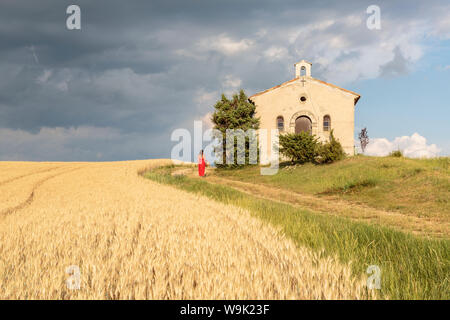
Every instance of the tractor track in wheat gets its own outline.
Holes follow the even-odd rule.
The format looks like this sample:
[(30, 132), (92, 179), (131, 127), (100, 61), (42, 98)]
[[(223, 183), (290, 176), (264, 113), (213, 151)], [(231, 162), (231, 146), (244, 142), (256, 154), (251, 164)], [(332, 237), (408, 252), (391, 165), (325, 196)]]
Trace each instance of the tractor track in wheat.
[(53, 167), (41, 170), (31, 172), (31, 173), (24, 174), (17, 176), (1, 181), (0, 182), (0, 187), (7, 184), (23, 178), (24, 178), (38, 174), (53, 171), (58, 169), (61, 167), (57, 166), (59, 167)]
[[(4, 217), (23, 209), (28, 206), (32, 203), (36, 192), (39, 187), (51, 179), (64, 174), (80, 169), (81, 168), (72, 168), (56, 174), (54, 174), (46, 177), (36, 182), (33, 186), (31, 192), (28, 197), (24, 201), (13, 207), (4, 210), (0, 212), (0, 217)], [(56, 170), (61, 167), (57, 167), (45, 170), (44, 170), (26, 175), (21, 176), (14, 179), (10, 179), (7, 183), (12, 182), (21, 178), (35, 174), (47, 172), (51, 171)]]

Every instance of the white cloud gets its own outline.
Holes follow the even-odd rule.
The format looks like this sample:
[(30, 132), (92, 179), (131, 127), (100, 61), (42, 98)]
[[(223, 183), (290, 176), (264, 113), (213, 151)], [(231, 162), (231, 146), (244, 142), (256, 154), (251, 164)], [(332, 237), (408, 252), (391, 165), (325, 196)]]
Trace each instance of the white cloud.
[(240, 89), (242, 84), (242, 80), (239, 78), (230, 74), (224, 77), (221, 83), (221, 89), (222, 93), (229, 97), (236, 93), (238, 89)]
[[(327, 81), (343, 86), (357, 80), (371, 79), (388, 75), (401, 75), (414, 70), (415, 66), (429, 49), (425, 40), (431, 37), (441, 39), (450, 38), (450, 19), (444, 9), (435, 12), (435, 18), (429, 20), (429, 15), (419, 16), (399, 20), (388, 15), (382, 16), (382, 30), (369, 30), (366, 26), (366, 16), (354, 12), (350, 12), (344, 15), (327, 15), (311, 21), (300, 24), (290, 24), (268, 25), (254, 33), (254, 36), (241, 38), (237, 35), (231, 35), (224, 33), (212, 36), (205, 36), (190, 47), (176, 50), (177, 54), (197, 60), (202, 61), (210, 57), (206, 54), (212, 50), (224, 55), (231, 66), (241, 63), (247, 64), (243, 69), (251, 72), (258, 68), (273, 70), (271, 65), (261, 67), (261, 60), (283, 63), (290, 66), (301, 59), (305, 59), (313, 63), (312, 75)], [(247, 85), (251, 83), (241, 74)], [(237, 62), (235, 58), (239, 58), (242, 62)]]
[(270, 61), (282, 60), (287, 58), (288, 54), (288, 50), (284, 47), (275, 46), (271, 46), (270, 48), (265, 51), (264, 52), (264, 56)]
[(438, 156), (441, 151), (435, 144), (427, 144), (426, 138), (417, 133), (415, 133), (410, 136), (406, 136), (398, 137), (391, 141), (385, 138), (377, 138), (371, 139), (369, 144), (366, 148), (365, 153), (366, 155), (375, 156), (384, 156), (388, 155), (391, 151), (401, 150), (404, 156), (412, 158), (419, 158), (426, 157), (424, 158), (434, 157)]
[(197, 48), (201, 51), (206, 51), (213, 50), (221, 52), (227, 55), (234, 55), (241, 52), (248, 50), (252, 46), (253, 42), (252, 40), (248, 39), (235, 40), (225, 34), (221, 34), (217, 36), (209, 37), (200, 40), (197, 44)]
[(253, 42), (251, 40), (247, 39), (242, 39), (238, 41), (236, 41), (224, 35), (220, 35), (219, 38), (212, 42), (212, 46), (218, 50), (222, 50), (223, 51), (227, 54), (235, 54), (246, 50), (250, 48)]
[[(290, 64), (304, 58), (313, 63), (313, 75), (330, 82), (342, 85), (361, 79), (371, 79), (386, 75), (386, 68), (409, 70), (404, 68), (405, 64), (413, 70), (415, 65), (424, 55), (429, 48), (424, 40), (432, 36), (441, 38), (450, 33), (450, 26), (447, 21), (445, 13), (436, 13), (436, 19), (431, 21), (425, 17), (417, 17), (400, 21), (387, 15), (383, 17), (382, 29), (374, 31), (366, 28), (365, 16), (350, 13), (346, 15), (323, 18), (320, 22), (315, 21), (299, 26), (284, 26), (268, 28), (264, 42), (256, 41), (252, 52), (266, 59), (285, 61)], [(396, 70), (390, 73), (397, 74)]]
[(346, 26), (351, 27), (358, 27), (365, 23), (360, 15), (350, 15), (346, 17), (345, 16), (344, 22)]
[(218, 92), (216, 91), (207, 91), (203, 88), (200, 89), (196, 91), (194, 101), (201, 106), (204, 106), (211, 107), (215, 102), (218, 98)]
[(242, 83), (242, 80), (239, 78), (232, 75), (226, 75), (222, 83), (222, 85), (224, 88), (231, 89), (236, 89), (240, 87)]
[(201, 120), (204, 126), (204, 130), (209, 129), (213, 127), (213, 122), (211, 121), (212, 113), (213, 112), (208, 112), (203, 116)]
[(432, 29), (431, 34), (434, 36), (438, 37), (440, 39), (445, 40), (450, 38), (450, 6), (446, 6), (446, 7), (439, 8), (439, 12), (436, 12), (436, 16), (440, 17), (439, 18), (433, 19), (432, 25)]
[(201, 118), (203, 125), (209, 128), (213, 126), (212, 125), (210, 118), (212, 114), (210, 111), (205, 114), (205, 110), (211, 110), (217, 101), (220, 97), (219, 92), (217, 91), (210, 91), (212, 92), (206, 91), (203, 87), (202, 89), (197, 90), (195, 94), (194, 101), (196, 104), (197, 115), (202, 115)]
[(296, 26), (292, 29), (288, 31), (286, 30), (281, 30), (282, 32), (278, 35), (280, 36), (283, 34), (287, 35), (287, 37), (290, 43), (293, 43), (300, 37), (306, 36), (311, 33), (319, 31), (323, 31), (331, 26), (335, 23), (335, 21), (331, 19), (327, 19), (329, 20), (323, 20), (317, 23), (317, 22), (310, 23), (306, 25), (303, 25), (301, 29), (297, 26)]

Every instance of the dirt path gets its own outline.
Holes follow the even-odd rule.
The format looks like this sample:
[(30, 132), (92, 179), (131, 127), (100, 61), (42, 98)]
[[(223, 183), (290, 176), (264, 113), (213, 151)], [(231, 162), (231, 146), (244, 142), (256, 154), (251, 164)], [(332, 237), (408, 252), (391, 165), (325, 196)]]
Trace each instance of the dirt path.
[[(33, 163), (4, 177), (10, 181), (0, 187), (0, 204), (16, 193), (17, 197), (12, 203), (18, 204), (0, 218), (0, 299), (249, 299), (350, 299), (364, 297), (365, 279), (353, 279), (349, 266), (306, 248), (299, 248), (275, 229), (250, 216), (248, 212), (236, 207), (217, 203), (206, 198), (153, 182), (137, 174), (146, 168), (169, 164), (164, 160), (105, 163), (54, 163), (55, 171), (43, 172), (27, 176)], [(76, 279), (72, 273), (75, 267), (79, 272), (79, 289), (67, 287), (67, 280)], [(0, 163), (0, 172), (14, 168), (14, 163)]]
[[(404, 231), (423, 236), (442, 237), (449, 237), (450, 225), (430, 218), (420, 218), (399, 213), (381, 210), (358, 204), (330, 197), (321, 197), (289, 191), (265, 185), (239, 181), (226, 178), (219, 176), (214, 173), (214, 169), (209, 169), (208, 175), (204, 179), (211, 183), (223, 184), (238, 190), (258, 197), (294, 205), (301, 208), (305, 208), (315, 212), (323, 214), (349, 217), (354, 220), (378, 224), (395, 228), (399, 230)], [(193, 178), (199, 178), (196, 169), (186, 168), (176, 169), (173, 174), (183, 174)]]

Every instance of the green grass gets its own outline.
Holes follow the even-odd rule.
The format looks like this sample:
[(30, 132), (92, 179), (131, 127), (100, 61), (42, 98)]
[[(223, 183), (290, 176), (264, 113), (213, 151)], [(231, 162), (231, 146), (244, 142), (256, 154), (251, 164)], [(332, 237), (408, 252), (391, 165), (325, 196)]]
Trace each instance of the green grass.
[(377, 265), (381, 268), (382, 276), (382, 287), (380, 291), (381, 297), (388, 297), (392, 299), (449, 299), (450, 248), (448, 240), (434, 240), (420, 238), (384, 227), (352, 221), (346, 218), (319, 214), (297, 208), (290, 205), (258, 198), (238, 191), (227, 186), (212, 184), (200, 179), (189, 178), (185, 176), (171, 176), (172, 167), (164, 167), (145, 173), (144, 176), (160, 183), (168, 184), (187, 191), (204, 195), (211, 199), (228, 204), (236, 205), (246, 209), (254, 216), (259, 218), (268, 223), (278, 227), (299, 246), (305, 246), (317, 250), (323, 249), (326, 255), (335, 255), (344, 263), (352, 262), (352, 270), (355, 276), (364, 276), (368, 265)]
[(249, 167), (238, 170), (216, 170), (217, 175), (242, 181), (264, 184), (292, 191), (318, 195), (332, 195), (351, 202), (360, 203), (379, 209), (396, 211), (420, 217), (430, 217), (447, 218), (450, 211), (450, 158), (424, 159), (411, 159), (400, 157), (375, 157), (357, 156), (328, 165), (320, 165), (308, 164), (292, 167), (282, 167), (276, 175), (270, 176), (262, 176), (257, 166)]

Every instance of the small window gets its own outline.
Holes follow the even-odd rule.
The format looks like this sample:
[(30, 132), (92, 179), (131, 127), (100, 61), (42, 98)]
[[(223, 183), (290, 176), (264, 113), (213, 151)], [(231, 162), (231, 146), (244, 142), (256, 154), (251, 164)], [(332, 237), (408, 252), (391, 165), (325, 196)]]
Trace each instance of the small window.
[(301, 102), (306, 102), (307, 99), (306, 96), (301, 96), (300, 99)]
[(280, 132), (284, 131), (284, 118), (282, 116), (278, 116), (277, 119), (277, 128)]
[(329, 115), (325, 115), (327, 116), (324, 116), (323, 121), (323, 131), (330, 131), (331, 127), (331, 119)]
[(301, 77), (306, 76), (306, 67), (304, 66), (302, 66), (300, 70), (300, 75)]

